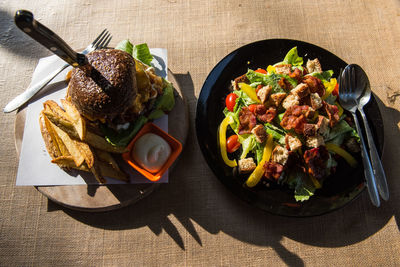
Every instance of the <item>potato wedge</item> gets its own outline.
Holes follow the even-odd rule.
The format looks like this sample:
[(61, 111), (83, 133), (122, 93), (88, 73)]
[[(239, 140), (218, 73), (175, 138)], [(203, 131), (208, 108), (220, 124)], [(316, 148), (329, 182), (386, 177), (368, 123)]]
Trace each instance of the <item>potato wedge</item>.
[(106, 163), (98, 161), (98, 165), (90, 170), (85, 163), (78, 167), (76, 166), (72, 156), (59, 156), (61, 157), (54, 158), (51, 162), (57, 164), (60, 168), (75, 169), (88, 172), (92, 172), (100, 183), (107, 183), (103, 176), (116, 179), (127, 182), (129, 182), (129, 178), (128, 175), (121, 171), (116, 170)]
[(95, 148), (112, 153), (119, 153), (121, 154), (127, 151), (127, 148), (114, 146), (107, 142), (105, 138), (89, 131), (87, 131), (86, 134), (85, 141), (90, 145)]
[(106, 163), (107, 163), (112, 166), (115, 170), (120, 171), (120, 169), (117, 163), (110, 153), (106, 151), (100, 150), (97, 149), (96, 152), (95, 152), (98, 157), (98, 159)]
[(46, 111), (47, 110), (51, 110), (55, 115), (68, 121), (69, 119), (68, 115), (67, 114), (55, 101), (51, 100), (48, 100), (44, 102), (43, 105)]
[(68, 133), (71, 137), (75, 138), (79, 138), (79, 136), (74, 127), (72, 123), (68, 120), (62, 117), (60, 117), (50, 109), (44, 109), (43, 112), (50, 121), (55, 125), (60, 128), (64, 131)]
[(91, 169), (90, 167), (90, 171), (92, 172), (96, 179), (99, 183), (104, 184), (106, 183), (106, 179), (103, 176), (99, 168), (99, 166), (97, 166), (97, 161)]
[(83, 171), (90, 172), (90, 170), (87, 166), (86, 164), (82, 164), (81, 166), (77, 167), (72, 157), (73, 156), (61, 156), (56, 158), (55, 158), (50, 162), (57, 164), (59, 167), (69, 169), (75, 169)]
[(103, 163), (105, 162), (98, 161), (98, 165), (102, 175), (106, 177), (108, 177), (120, 180), (126, 182), (130, 182), (129, 178), (127, 174), (121, 171), (115, 169), (110, 165), (107, 163)]
[(53, 132), (51, 128), (46, 122), (46, 117), (42, 111), (39, 116), (39, 123), (42, 136), (45, 143), (46, 148), (51, 158), (53, 159), (62, 155), (62, 154), (59, 148)]
[(52, 122), (51, 125), (55, 132), (65, 145), (67, 149), (71, 155), (75, 163), (78, 168), (85, 160), (85, 158), (83, 154), (73, 139), (64, 131), (54, 124)]
[(44, 118), (43, 118), (48, 132), (50, 135), (52, 140), (54, 140), (57, 145), (57, 147), (59, 151), (59, 156), (65, 156), (70, 155), (69, 151), (68, 150), (63, 142), (57, 134), (55, 133), (50, 121), (47, 117), (47, 116), (43, 114)]
[(70, 102), (62, 99), (61, 102), (65, 110), (67, 115), (70, 117), (70, 121), (71, 121), (78, 135), (81, 140), (84, 140), (86, 133), (86, 123), (85, 119), (81, 116), (79, 112), (74, 105)]
[(94, 154), (92, 150), (88, 144), (81, 141), (75, 140), (73, 140), (76, 146), (79, 149), (85, 160), (85, 162), (89, 168), (92, 168), (94, 164), (95, 158)]

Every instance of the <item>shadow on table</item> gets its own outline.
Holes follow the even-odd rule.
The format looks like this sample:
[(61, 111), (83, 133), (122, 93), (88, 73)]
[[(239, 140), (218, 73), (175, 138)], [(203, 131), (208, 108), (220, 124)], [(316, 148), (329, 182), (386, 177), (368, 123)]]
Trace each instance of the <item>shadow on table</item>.
[(24, 33), (15, 25), (14, 20), (14, 15), (0, 8), (0, 31), (1, 35), (0, 40), (0, 47), (10, 51), (20, 56), (39, 59), (40, 58), (49, 55), (49, 52), (41, 45), (30, 37)]
[[(376, 233), (386, 225), (394, 215), (399, 226), (400, 206), (395, 204), (400, 202), (399, 194), (392, 194), (390, 201), (382, 203), (380, 208), (372, 207), (366, 191), (356, 200), (341, 209), (322, 216), (306, 218), (291, 218), (271, 215), (247, 204), (242, 201), (223, 187), (210, 171), (199, 153), (192, 153), (200, 150), (197, 143), (194, 124), (196, 100), (193, 83), (189, 73), (175, 75), (186, 97), (189, 105), (191, 122), (187, 142), (184, 150), (176, 168), (170, 173), (170, 183), (161, 186), (159, 190), (136, 204), (116, 211), (101, 213), (88, 213), (71, 210), (61, 207), (49, 201), (48, 210), (61, 209), (70, 216), (88, 225), (110, 230), (135, 229), (145, 227), (149, 227), (155, 235), (159, 235), (164, 231), (172, 238), (181, 249), (186, 249), (180, 224), (200, 246), (208, 246), (198, 234), (197, 225), (212, 234), (225, 233), (243, 242), (260, 246), (272, 247), (287, 265), (303, 266), (304, 262), (294, 251), (290, 251), (284, 246), (285, 238), (291, 239), (314, 246), (327, 247), (338, 247), (350, 245), (361, 241)], [(385, 132), (385, 140), (399, 139), (399, 131), (396, 124), (400, 121), (400, 113), (394, 109), (385, 107), (381, 101), (377, 99), (381, 109), (386, 127)], [(383, 156), (386, 170), (392, 169), (387, 178), (391, 192), (400, 192), (400, 185), (395, 183), (394, 174), (400, 173), (400, 165)], [(390, 155), (400, 156), (396, 148), (386, 145), (385, 152)], [(202, 174), (200, 178), (191, 176), (192, 169), (193, 173)]]

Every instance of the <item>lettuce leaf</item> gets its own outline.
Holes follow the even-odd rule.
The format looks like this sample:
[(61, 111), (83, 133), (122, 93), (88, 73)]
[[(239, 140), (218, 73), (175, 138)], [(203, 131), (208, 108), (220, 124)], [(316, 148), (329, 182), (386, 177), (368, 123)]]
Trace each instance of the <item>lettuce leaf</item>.
[(245, 135), (239, 135), (239, 141), (242, 145), (242, 153), (240, 157), (242, 159), (246, 158), (247, 154), (251, 151), (256, 147), (257, 141), (255, 140), (255, 136), (252, 134), (247, 134)]
[[(344, 135), (354, 130), (345, 120), (341, 120), (332, 128), (331, 128), (327, 141), (333, 140), (334, 139), (340, 137), (344, 138)], [(341, 144), (340, 142), (339, 145)]]
[(151, 120), (153, 120), (161, 117), (167, 113), (172, 110), (175, 104), (174, 89), (171, 83), (164, 79), (163, 78), (164, 85), (163, 94), (156, 99), (156, 101), (154, 105), (154, 109), (150, 114), (148, 117)]
[(294, 189), (294, 198), (298, 201), (302, 202), (307, 200), (312, 196), (313, 196), (316, 189), (313, 183), (309, 177), (299, 170), (294, 170), (289, 173), (287, 182), (289, 187), (289, 188)]
[(286, 133), (284, 130), (277, 127), (272, 124), (268, 123), (265, 124), (265, 125), (267, 133), (273, 136), (274, 139), (277, 140), (278, 143), (282, 145), (285, 145), (285, 137)]
[(153, 57), (150, 52), (150, 50), (147, 44), (146, 43), (135, 45), (132, 44), (129, 40), (130, 39), (126, 39), (117, 44), (118, 45), (114, 48), (116, 49), (124, 51), (128, 53), (134, 57), (136, 59), (150, 66), (153, 59)]
[(124, 51), (130, 54), (131, 55), (132, 55), (133, 49), (133, 44), (128, 40), (130, 39), (125, 39), (127, 40), (124, 40), (120, 42), (119, 42), (115, 48), (116, 49)]
[(323, 82), (325, 81), (329, 81), (332, 76), (334, 72), (332, 70), (328, 70), (326, 71), (321, 72), (323, 73), (319, 73), (315, 72), (310, 74), (310, 75), (315, 77), (319, 79)]
[(257, 83), (261, 82), (264, 85), (269, 85), (273, 88), (271, 93), (280, 93), (285, 92), (279, 85), (278, 83), (282, 77), (281, 75), (275, 73), (269, 74), (265, 74), (253, 71), (254, 70), (249, 69), (246, 75), (250, 82), (251, 83)]
[(291, 64), (293, 66), (299, 66), (303, 65), (303, 58), (298, 56), (298, 54), (297, 47), (293, 47), (286, 55), (283, 61), (283, 63), (287, 64)]
[(150, 52), (148, 45), (145, 43), (137, 45), (136, 45), (133, 47), (132, 56), (137, 59), (148, 65), (151, 65), (151, 61), (153, 60), (153, 57)]
[(116, 146), (119, 146), (126, 147), (129, 143), (142, 127), (148, 120), (149, 119), (142, 115), (135, 122), (130, 124), (130, 125), (127, 129), (119, 131), (115, 131), (114, 129), (110, 128), (106, 125), (101, 123), (100, 128), (101, 130), (104, 134), (107, 141), (112, 144)]
[(251, 105), (252, 104), (256, 104), (257, 102), (252, 99), (245, 93), (241, 90), (236, 90), (232, 93), (235, 93), (238, 97), (236, 100), (236, 104), (234, 108), (234, 112), (240, 111), (242, 108), (242, 107)]

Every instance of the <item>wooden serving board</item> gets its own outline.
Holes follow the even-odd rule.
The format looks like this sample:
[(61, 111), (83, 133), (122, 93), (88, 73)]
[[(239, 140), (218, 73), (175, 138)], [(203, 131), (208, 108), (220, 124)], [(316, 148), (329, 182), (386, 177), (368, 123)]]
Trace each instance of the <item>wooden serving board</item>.
[[(147, 184), (125, 184), (103, 185), (77, 185), (55, 186), (37, 186), (38, 191), (45, 195), (49, 199), (61, 205), (72, 209), (84, 211), (95, 212), (106, 211), (120, 208), (134, 203), (152, 193), (160, 184), (151, 183)], [(175, 107), (169, 114), (168, 123), (169, 133), (184, 145), (186, 140), (189, 124), (188, 109), (185, 98), (172, 72), (168, 69), (168, 80), (173, 83), (175, 90)], [(23, 135), (24, 131), (26, 110), (25, 108), (17, 112), (15, 123), (15, 143), (18, 157), (21, 149)], [(172, 176), (171, 171), (177, 162), (176, 160), (170, 169), (170, 180)]]

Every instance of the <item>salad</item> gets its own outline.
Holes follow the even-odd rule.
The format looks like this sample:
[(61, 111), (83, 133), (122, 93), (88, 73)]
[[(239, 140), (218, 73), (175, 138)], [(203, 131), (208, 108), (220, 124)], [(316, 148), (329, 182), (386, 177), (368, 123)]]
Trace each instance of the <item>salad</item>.
[(337, 168), (347, 165), (354, 168), (358, 165), (356, 158), (360, 156), (359, 137), (356, 131), (351, 117), (347, 116), (338, 102), (338, 84), (336, 79), (332, 77), (333, 70), (323, 70), (318, 58), (308, 59), (306, 63), (298, 54), (296, 46), (288, 52), (283, 61), (278, 63), (254, 70), (250, 69), (243, 75), (233, 80), (231, 86), (231, 92), (225, 98), (224, 118), (219, 127), (218, 138), (221, 156), (226, 165), (236, 169), (244, 179), (246, 188), (252, 188), (276, 186), (293, 190), (295, 201), (306, 201), (314, 194), (316, 190), (323, 187), (325, 181), (334, 174)]

